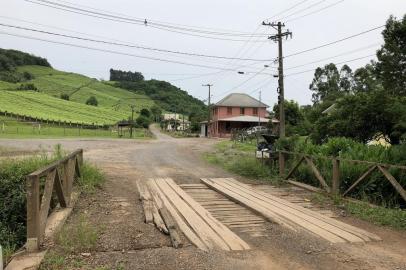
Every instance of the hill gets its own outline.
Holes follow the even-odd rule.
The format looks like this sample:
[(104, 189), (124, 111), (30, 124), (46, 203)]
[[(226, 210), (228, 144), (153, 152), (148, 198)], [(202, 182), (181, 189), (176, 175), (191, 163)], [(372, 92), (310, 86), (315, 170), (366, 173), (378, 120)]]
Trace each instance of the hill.
[[(112, 124), (124, 119), (128, 119), (131, 114), (131, 110), (130, 105), (135, 105), (135, 116), (136, 118), (142, 108), (150, 108), (155, 104), (152, 100), (144, 95), (140, 95), (102, 82), (79, 74), (64, 72), (56, 70), (49, 66), (31, 65), (26, 65), (18, 66), (14, 65), (8, 70), (2, 70), (4, 76), (8, 76), (15, 79), (6, 81), (0, 79), (0, 112), (10, 112), (16, 114), (58, 121), (64, 121), (76, 123), (97, 124)], [(94, 106), (86, 105), (86, 101), (93, 95), (98, 102), (98, 106)], [(64, 95), (64, 99), (60, 98)]]

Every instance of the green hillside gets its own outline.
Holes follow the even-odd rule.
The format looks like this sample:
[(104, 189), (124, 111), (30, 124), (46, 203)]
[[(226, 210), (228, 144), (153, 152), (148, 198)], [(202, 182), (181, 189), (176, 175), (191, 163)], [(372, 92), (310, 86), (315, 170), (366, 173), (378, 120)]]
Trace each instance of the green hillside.
[[(5, 111), (23, 115), (27, 115), (40, 118), (61, 121), (70, 121), (75, 123), (100, 124), (112, 124), (123, 119), (128, 119), (131, 113), (130, 105), (135, 105), (136, 116), (142, 108), (149, 108), (154, 105), (154, 102), (146, 96), (138, 94), (106, 84), (97, 80), (78, 74), (59, 71), (50, 67), (42, 66), (19, 66), (15, 68), (14, 73), (21, 74), (30, 74), (31, 79), (13, 83), (0, 81), (0, 113)], [(21, 85), (33, 84), (37, 90), (33, 91), (18, 90)], [(98, 102), (98, 107), (85, 104), (89, 97), (95, 96)], [(60, 98), (62, 94), (69, 95), (69, 101)]]

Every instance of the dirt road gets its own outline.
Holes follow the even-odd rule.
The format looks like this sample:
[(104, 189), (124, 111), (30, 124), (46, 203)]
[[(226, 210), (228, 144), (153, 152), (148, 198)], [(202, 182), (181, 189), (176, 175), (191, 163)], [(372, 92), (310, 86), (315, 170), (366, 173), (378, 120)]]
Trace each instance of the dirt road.
[(208, 164), (201, 159), (201, 153), (210, 150), (217, 141), (202, 138), (176, 139), (160, 133), (155, 127), (150, 130), (157, 136), (155, 140), (74, 139), (58, 140), (0, 140), (0, 145), (26, 150), (36, 150), (40, 147), (48, 151), (52, 149), (55, 144), (60, 143), (66, 151), (82, 147), (85, 151), (85, 158), (101, 167), (108, 177), (103, 189), (92, 195), (81, 198), (66, 226), (74, 226), (83, 215), (95, 225), (101, 227), (101, 233), (95, 249), (91, 251), (91, 256), (83, 257), (79, 254), (71, 256), (70, 261), (78, 257), (90, 269), (101, 266), (111, 269), (397, 269), (406, 270), (406, 234), (379, 227), (351, 218), (347, 218), (343, 220), (371, 231), (382, 237), (385, 241), (363, 244), (350, 244), (332, 245), (311, 235), (299, 234), (269, 223), (266, 236), (258, 238), (252, 238), (247, 235), (240, 235), (253, 249), (249, 251), (239, 252), (203, 252), (189, 244), (180, 249), (172, 249), (169, 237), (162, 234), (152, 226), (143, 223), (143, 215), (136, 187), (136, 181), (144, 181), (150, 177), (171, 177), (178, 183), (197, 183), (201, 177), (232, 177), (247, 181)]

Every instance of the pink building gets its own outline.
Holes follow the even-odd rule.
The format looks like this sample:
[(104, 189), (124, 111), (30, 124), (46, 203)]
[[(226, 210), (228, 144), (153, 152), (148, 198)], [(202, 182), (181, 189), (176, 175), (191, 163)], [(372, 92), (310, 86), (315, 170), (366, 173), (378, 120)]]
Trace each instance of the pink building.
[[(270, 120), (267, 118), (268, 114), (266, 110), (268, 106), (256, 99), (244, 93), (232, 93), (227, 96), (218, 102), (212, 107), (211, 116), (211, 122), (208, 130), (211, 137), (230, 137), (232, 129), (239, 129), (251, 127), (253, 126), (264, 125)], [(207, 123), (202, 126), (202, 135), (207, 135), (206, 129)]]

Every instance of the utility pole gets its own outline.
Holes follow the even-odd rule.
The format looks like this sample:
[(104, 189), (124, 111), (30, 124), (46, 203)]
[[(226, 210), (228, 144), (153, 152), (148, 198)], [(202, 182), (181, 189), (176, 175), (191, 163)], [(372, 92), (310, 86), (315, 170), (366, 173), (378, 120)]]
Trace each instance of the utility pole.
[(134, 117), (135, 105), (131, 105), (131, 116), (130, 131), (130, 138), (133, 138), (133, 129)]
[(288, 29), (286, 32), (282, 32), (282, 27), (286, 27), (282, 22), (274, 23), (267, 23), (263, 22), (262, 25), (266, 26), (270, 26), (277, 30), (278, 34), (269, 37), (267, 38), (279, 43), (278, 44), (278, 60), (279, 64), (278, 71), (278, 90), (279, 98), (278, 96), (279, 112), (279, 137), (281, 138), (285, 137), (285, 120), (284, 99), (284, 86), (283, 63), (283, 53), (282, 38), (284, 37), (289, 38), (287, 37), (292, 37), (292, 33)]
[(207, 86), (208, 88), (208, 119), (207, 132), (207, 136), (210, 137), (210, 131), (209, 133), (210, 129), (211, 115), (210, 101), (211, 99), (211, 86), (213, 86), (213, 84), (205, 84), (201, 86)]

